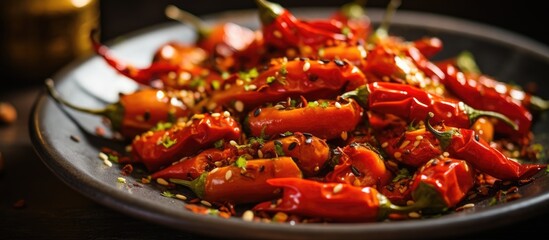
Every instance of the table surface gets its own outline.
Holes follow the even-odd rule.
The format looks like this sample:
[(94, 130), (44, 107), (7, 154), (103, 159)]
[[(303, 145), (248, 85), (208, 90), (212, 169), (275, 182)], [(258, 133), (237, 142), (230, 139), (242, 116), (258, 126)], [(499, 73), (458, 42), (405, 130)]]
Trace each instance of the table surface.
[[(28, 121), (33, 103), (42, 92), (41, 85), (27, 88), (10, 91), (0, 91), (0, 101), (6, 101), (12, 103), (18, 111), (18, 121), (8, 125), (0, 125), (0, 150), (4, 159), (4, 166), (0, 173), (0, 239), (153, 239), (213, 239), (213, 238), (173, 229), (129, 216), (108, 207), (95, 202), (72, 189), (55, 176), (41, 161), (34, 151), (29, 136)], [(455, 239), (491, 239), (503, 237), (522, 237), (543, 231), (549, 212), (549, 206), (545, 211), (524, 221), (474, 234), (462, 236)], [(21, 208), (17, 206), (21, 201), (25, 202)]]

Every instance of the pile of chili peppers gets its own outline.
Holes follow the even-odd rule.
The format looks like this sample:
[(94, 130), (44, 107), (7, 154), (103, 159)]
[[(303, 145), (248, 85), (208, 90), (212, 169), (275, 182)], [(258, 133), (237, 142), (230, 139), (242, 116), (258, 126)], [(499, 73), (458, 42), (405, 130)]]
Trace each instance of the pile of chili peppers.
[[(303, 222), (364, 222), (411, 219), (435, 216), (470, 207), (476, 201), (507, 193), (546, 172), (542, 157), (543, 151), (535, 142), (531, 129), (534, 114), (548, 109), (546, 102), (532, 94), (480, 73), (471, 54), (464, 54), (442, 61), (429, 60), (444, 48), (442, 41), (435, 37), (426, 37), (412, 41), (388, 34), (388, 18), (375, 30), (361, 5), (349, 3), (325, 19), (302, 19), (281, 5), (263, 0), (256, 0), (262, 28), (254, 30), (231, 23), (221, 23), (211, 26), (192, 20), (200, 37), (193, 43), (170, 42), (158, 48), (149, 67), (137, 68), (120, 60), (91, 34), (91, 39), (98, 55), (121, 74), (142, 85), (135, 93), (120, 94), (120, 101), (100, 110), (85, 109), (65, 101), (55, 92), (52, 82), (47, 83), (52, 98), (69, 107), (109, 118), (112, 129), (130, 145), (126, 153), (106, 152), (114, 155), (127, 175), (134, 166), (143, 166), (147, 173), (140, 182), (158, 185), (166, 196), (183, 196), (188, 210), (225, 217), (239, 216), (248, 221)], [(390, 1), (387, 16), (398, 8), (399, 1)], [(185, 11), (176, 9), (175, 16), (190, 16)], [(518, 193), (511, 198), (498, 198), (499, 202), (511, 201)]]

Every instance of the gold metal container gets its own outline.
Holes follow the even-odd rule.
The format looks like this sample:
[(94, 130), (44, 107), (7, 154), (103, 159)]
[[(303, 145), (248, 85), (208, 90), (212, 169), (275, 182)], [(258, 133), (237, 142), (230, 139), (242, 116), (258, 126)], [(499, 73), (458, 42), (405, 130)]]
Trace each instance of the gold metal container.
[(99, 0), (3, 0), (0, 4), (0, 16), (2, 20), (1, 31), (2, 38), (0, 55), (3, 73), (10, 77), (14, 84), (37, 82), (41, 82), (46, 78), (74, 59), (90, 53), (92, 49), (89, 37), (91, 29), (99, 27)]

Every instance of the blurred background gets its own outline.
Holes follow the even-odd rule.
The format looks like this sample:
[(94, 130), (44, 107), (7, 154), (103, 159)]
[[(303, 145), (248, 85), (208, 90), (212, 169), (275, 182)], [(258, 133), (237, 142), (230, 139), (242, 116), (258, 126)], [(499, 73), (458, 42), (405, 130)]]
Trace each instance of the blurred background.
[[(229, 1), (209, 0), (194, 1), (184, 0), (34, 0), (3, 0), (0, 4), (0, 14), (2, 21), (0, 32), (1, 61), (0, 70), (4, 89), (25, 87), (41, 84), (45, 78), (52, 75), (61, 68), (78, 57), (85, 56), (91, 52), (88, 37), (89, 31), (93, 28), (101, 29), (100, 40), (106, 41), (145, 27), (170, 21), (164, 14), (164, 8), (170, 3), (199, 16), (234, 9), (252, 9), (256, 7), (253, 0), (233, 0)], [(538, 18), (543, 15), (543, 8), (517, 1), (485, 0), (480, 1), (472, 0), (449, 1), (445, 0), (403, 0), (400, 9), (433, 13), (451, 16), (500, 27), (534, 39), (545, 44), (549, 44), (549, 36), (537, 27)], [(346, 3), (351, 0), (302, 0), (298, 1), (278, 0), (281, 5), (289, 8), (313, 6), (327, 7), (331, 6), (336, 7)], [(384, 8), (390, 0), (367, 0), (366, 8)]]

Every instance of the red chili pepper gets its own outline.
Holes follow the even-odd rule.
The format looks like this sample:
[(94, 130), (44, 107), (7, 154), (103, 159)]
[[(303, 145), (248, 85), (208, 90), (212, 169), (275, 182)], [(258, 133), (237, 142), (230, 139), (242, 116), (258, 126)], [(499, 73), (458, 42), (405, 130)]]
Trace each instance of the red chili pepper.
[(373, 47), (368, 53), (365, 62), (361, 68), (362, 72), (369, 72), (377, 76), (378, 81), (386, 81), (390, 80), (396, 82), (411, 85), (422, 88), (436, 86), (439, 79), (444, 77), (443, 73), (435, 64), (431, 62), (416, 48), (412, 44), (404, 42), (400, 39), (395, 37), (387, 37)]
[(107, 46), (103, 45), (97, 41), (94, 37), (96, 30), (91, 32), (90, 36), (93, 47), (96, 53), (102, 57), (106, 62), (108, 64), (121, 74), (141, 84), (147, 85), (151, 84), (149, 83), (160, 76), (159, 75), (167, 73), (176, 71), (180, 69), (179, 65), (166, 62), (161, 62), (153, 63), (146, 68), (140, 69), (122, 62), (114, 57)]
[(239, 112), (247, 111), (267, 103), (273, 103), (286, 100), (288, 98), (298, 98), (302, 96), (307, 99), (313, 100), (334, 98), (343, 92), (357, 87), (366, 83), (366, 78), (356, 67), (349, 63), (341, 60), (329, 61), (314, 61), (305, 59), (297, 60), (276, 59), (268, 69), (260, 73), (255, 78), (244, 81), (240, 84), (236, 83), (227, 88), (213, 93), (210, 98), (204, 101), (201, 105), (205, 106), (209, 109), (213, 109), (220, 106), (223, 106), (235, 109)]
[[(458, 203), (464, 199), (467, 194), (473, 187), (475, 183), (475, 171), (466, 161), (450, 158), (445, 158), (441, 159), (435, 158), (421, 167), (415, 174), (412, 181), (411, 192), (415, 205), (424, 205), (423, 211), (433, 211), (437, 213), (455, 207)], [(429, 203), (422, 204), (423, 201), (427, 201)]]
[(341, 22), (348, 27), (350, 32), (352, 32), (356, 39), (361, 39), (366, 40), (372, 32), (372, 26), (370, 18), (368, 17), (364, 8), (364, 1), (356, 1), (349, 3), (345, 4), (329, 18), (334, 19)]
[(213, 26), (209, 26), (196, 16), (173, 5), (169, 5), (166, 9), (166, 15), (171, 18), (181, 22), (190, 24), (197, 30), (198, 38), (195, 44), (206, 51), (213, 59), (212, 66), (221, 71), (229, 71), (233, 72), (251, 68), (257, 66), (265, 52), (263, 41), (263, 37), (261, 31), (255, 31), (237, 24), (230, 22), (217, 23)]
[(188, 158), (184, 158), (169, 166), (151, 174), (152, 179), (162, 178), (164, 179), (175, 178), (185, 180), (193, 180), (197, 178), (205, 172), (208, 172), (217, 167), (216, 163), (222, 166), (226, 166), (234, 162), (234, 158), (237, 154), (234, 148), (216, 149), (218, 148), (211, 148), (203, 151), (194, 156)]
[[(349, 99), (351, 101), (320, 100), (308, 102), (303, 98), (301, 104), (294, 106), (286, 104), (277, 104), (273, 106), (259, 107), (249, 113), (245, 122), (245, 128), (247, 128), (252, 136), (261, 136), (270, 137), (287, 132), (301, 132), (308, 133), (320, 138), (329, 140), (340, 137), (350, 131), (353, 131), (361, 121), (363, 117), (363, 110), (356, 101)], [(309, 119), (316, 119), (310, 123)]]
[(184, 157), (193, 155), (202, 149), (208, 148), (215, 142), (221, 139), (227, 140), (235, 140), (240, 138), (241, 130), (239, 124), (232, 117), (218, 116), (213, 116), (210, 114), (195, 114), (189, 122), (185, 123), (180, 122), (168, 129), (147, 132), (135, 137), (132, 143), (132, 156), (131, 163), (143, 163), (149, 171), (154, 172)]
[(372, 222), (385, 219), (389, 213), (405, 213), (415, 210), (411, 207), (402, 207), (391, 204), (386, 197), (380, 194), (375, 188), (369, 187), (360, 188), (348, 184), (338, 183), (323, 183), (311, 180), (295, 178), (275, 178), (266, 181), (273, 186), (282, 188), (283, 194), (282, 198), (277, 201), (270, 201), (259, 203), (253, 207), (253, 211), (276, 212), (281, 212), (308, 217), (322, 218), (330, 222)]
[(196, 46), (172, 43), (166, 44), (160, 47), (154, 54), (154, 60), (150, 65), (145, 68), (139, 68), (123, 62), (113, 56), (110, 50), (107, 46), (101, 44), (94, 39), (92, 34), (92, 43), (97, 54), (101, 56), (111, 67), (121, 74), (131, 79), (140, 84), (151, 86), (161, 89), (180, 89), (195, 90), (208, 93), (215, 89), (217, 85), (221, 85), (223, 78), (218, 72), (203, 66), (207, 56), (202, 49)]
[(531, 130), (532, 120), (532, 115), (527, 109), (507, 95), (498, 92), (496, 88), (490, 87), (480, 83), (479, 79), (463, 73), (455, 66), (450, 63), (440, 67), (445, 71), (446, 76), (443, 82), (446, 88), (448, 89), (461, 100), (467, 104), (478, 109), (497, 112), (504, 115), (519, 127), (516, 131), (504, 123), (496, 123), (496, 132), (501, 133), (514, 138), (522, 138), (527, 137)]
[(49, 95), (56, 101), (75, 110), (105, 117), (109, 122), (113, 131), (120, 133), (123, 138), (130, 139), (155, 127), (159, 124), (166, 124), (173, 123), (179, 118), (191, 116), (192, 112), (186, 103), (193, 102), (192, 95), (190, 94), (184, 96), (181, 92), (166, 91), (147, 88), (128, 94), (119, 94), (119, 98), (118, 102), (107, 105), (104, 109), (89, 109), (77, 106), (61, 98), (54, 88), (53, 82), (50, 78), (46, 84)]
[(269, 200), (275, 198), (281, 194), (275, 188), (267, 183), (268, 179), (283, 178), (291, 178), (300, 179), (302, 174), (295, 162), (289, 157), (281, 157), (270, 159), (260, 159), (248, 160), (244, 166), (237, 166), (233, 165), (229, 166), (216, 168), (209, 172), (204, 173), (198, 178), (192, 181), (177, 179), (169, 179), (170, 182), (188, 187), (200, 198), (207, 201), (220, 203), (229, 202), (234, 204), (251, 203)]
[(424, 128), (404, 132), (398, 137), (392, 138), (380, 144), (386, 154), (392, 158), (408, 166), (420, 167), (433, 158), (440, 156), (442, 152), (435, 136)]
[(356, 42), (356, 36), (354, 36), (352, 31), (345, 32), (346, 25), (341, 22), (334, 19), (311, 21), (306, 21), (298, 18), (289, 11), (278, 4), (262, 0), (256, 0), (257, 5), (261, 22), (261, 27), (266, 45), (274, 46), (279, 49), (284, 49), (295, 48), (302, 51), (306, 54), (309, 52), (315, 52), (322, 47), (335, 45), (345, 42), (349, 43)]
[[(546, 164), (522, 164), (509, 158), (499, 151), (492, 147), (470, 129), (460, 128), (451, 128), (446, 131), (440, 131), (433, 128), (427, 119), (426, 124), (427, 129), (438, 139), (442, 150), (448, 152), (450, 157), (465, 160), (476, 169), (487, 174), (502, 180), (519, 180), (531, 177), (542, 169), (546, 168)], [(433, 115), (431, 112), (429, 118)]]
[(469, 81), (474, 81), (483, 86), (483, 88), (493, 89), (498, 93), (519, 103), (524, 107), (534, 111), (544, 111), (549, 110), (549, 101), (541, 98), (525, 91), (518, 86), (503, 82), (496, 79), (481, 72), (476, 62), (472, 53), (467, 51), (463, 51), (454, 58), (449, 59), (437, 62), (437, 65), (444, 66), (451, 65), (457, 67), (460, 71), (464, 73)]
[(263, 158), (271, 158), (284, 156), (291, 157), (299, 167), (303, 173), (304, 177), (313, 177), (320, 174), (330, 158), (330, 148), (324, 139), (321, 139), (310, 134), (298, 132), (295, 132), (290, 135), (275, 139), (267, 142), (262, 145), (260, 149)]
[(438, 123), (441, 122), (449, 126), (464, 128), (468, 128), (473, 124), (475, 120), (482, 116), (487, 116), (499, 119), (507, 123), (511, 126), (516, 125), (506, 117), (501, 114), (494, 112), (477, 110), (461, 102), (454, 99), (446, 98), (431, 94), (421, 89), (412, 86), (401, 84), (381, 82), (374, 82), (362, 86), (353, 91), (348, 92), (342, 95), (342, 98), (353, 98), (367, 110), (379, 112), (387, 114), (393, 114), (409, 121), (422, 121), (427, 117), (429, 112), (434, 112), (435, 116), (433, 120)]
[(392, 173), (386, 168), (384, 160), (379, 151), (369, 144), (352, 143), (352, 144), (346, 146), (341, 149), (342, 154), (339, 157), (339, 163), (335, 166), (333, 170), (326, 175), (325, 181), (332, 182), (346, 183), (358, 187), (374, 187), (378, 189), (382, 186), (386, 185), (392, 178)]
[(437, 37), (422, 37), (412, 42), (413, 46), (426, 58), (430, 58), (437, 54), (438, 53), (443, 49), (443, 43), (441, 39)]

